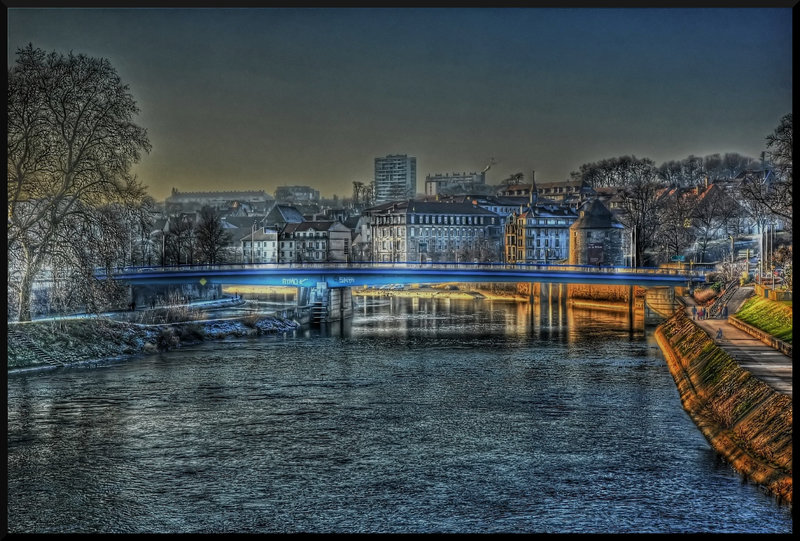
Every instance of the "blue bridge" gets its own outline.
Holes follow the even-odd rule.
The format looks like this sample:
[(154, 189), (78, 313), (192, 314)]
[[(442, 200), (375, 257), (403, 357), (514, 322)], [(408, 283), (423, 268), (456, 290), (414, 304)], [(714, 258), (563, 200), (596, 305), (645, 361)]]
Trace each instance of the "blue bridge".
[[(328, 288), (375, 286), (390, 284), (427, 284), (457, 282), (525, 282), (657, 286), (685, 286), (706, 281), (705, 272), (701, 270), (652, 268), (606, 267), (579, 265), (514, 264), (496, 263), (436, 263), (396, 262), (390, 263), (367, 262), (363, 263), (300, 263), (193, 265), (158, 267), (129, 267), (113, 269), (109, 276), (135, 285), (192, 283), (236, 285), (271, 285), (314, 288), (323, 285)], [(108, 276), (105, 270), (97, 270), (96, 275), (99, 279)]]

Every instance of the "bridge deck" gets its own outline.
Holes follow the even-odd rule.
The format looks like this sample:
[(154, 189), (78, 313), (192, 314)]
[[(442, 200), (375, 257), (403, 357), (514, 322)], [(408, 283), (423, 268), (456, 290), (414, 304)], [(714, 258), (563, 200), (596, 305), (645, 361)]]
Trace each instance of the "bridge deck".
[[(236, 284), (283, 285), (302, 287), (311, 287), (323, 282), (329, 287), (365, 286), (392, 284), (461, 282), (526, 282), (585, 283), (652, 286), (657, 285), (682, 285), (705, 280), (704, 272), (678, 269), (607, 267), (580, 265), (508, 264), (492, 263), (446, 263), (442, 264), (420, 263), (274, 263), (270, 264), (250, 264), (155, 267), (130, 267), (113, 270), (111, 274), (114, 278), (135, 283), (163, 283), (192, 282)], [(98, 270), (97, 277), (107, 276), (105, 271)]]

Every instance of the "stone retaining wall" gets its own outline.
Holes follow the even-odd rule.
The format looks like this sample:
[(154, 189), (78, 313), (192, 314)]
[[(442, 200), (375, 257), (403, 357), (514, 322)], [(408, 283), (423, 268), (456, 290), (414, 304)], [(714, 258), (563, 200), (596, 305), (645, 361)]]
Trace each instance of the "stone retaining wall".
[(728, 320), (730, 324), (758, 339), (767, 345), (786, 355), (791, 357), (792, 353), (792, 345), (773, 336), (749, 324), (734, 316), (729, 316)]
[(700, 328), (681, 309), (656, 329), (656, 338), (678, 389), (683, 406), (713, 448), (729, 462), (735, 470), (764, 487), (779, 498), (792, 503), (792, 401), (789, 396), (779, 393), (743, 369)]

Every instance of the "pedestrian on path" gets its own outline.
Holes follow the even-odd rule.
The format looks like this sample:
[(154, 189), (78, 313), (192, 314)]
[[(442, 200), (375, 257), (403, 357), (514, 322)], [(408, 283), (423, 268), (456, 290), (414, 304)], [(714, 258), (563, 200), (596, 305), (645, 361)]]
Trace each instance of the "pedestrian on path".
[(703, 318), (703, 309), (701, 306), (698, 311), (698, 319), (702, 320)]
[(725, 305), (724, 306), (722, 312), (722, 317), (723, 319), (727, 319), (728, 317), (728, 308), (727, 304)]
[(698, 311), (696, 306), (694, 305), (693, 304), (691, 309), (693, 320), (696, 320), (697, 314)]
[(722, 340), (723, 336), (723, 332), (721, 328), (719, 328), (716, 335), (716, 339), (718, 340)]

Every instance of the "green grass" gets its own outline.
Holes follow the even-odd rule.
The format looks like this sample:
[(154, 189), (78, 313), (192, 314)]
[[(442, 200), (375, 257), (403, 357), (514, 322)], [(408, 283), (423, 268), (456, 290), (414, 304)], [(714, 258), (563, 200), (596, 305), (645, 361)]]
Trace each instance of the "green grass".
[(784, 303), (758, 297), (751, 297), (742, 306), (736, 314), (739, 319), (779, 339), (792, 344), (792, 308)]

